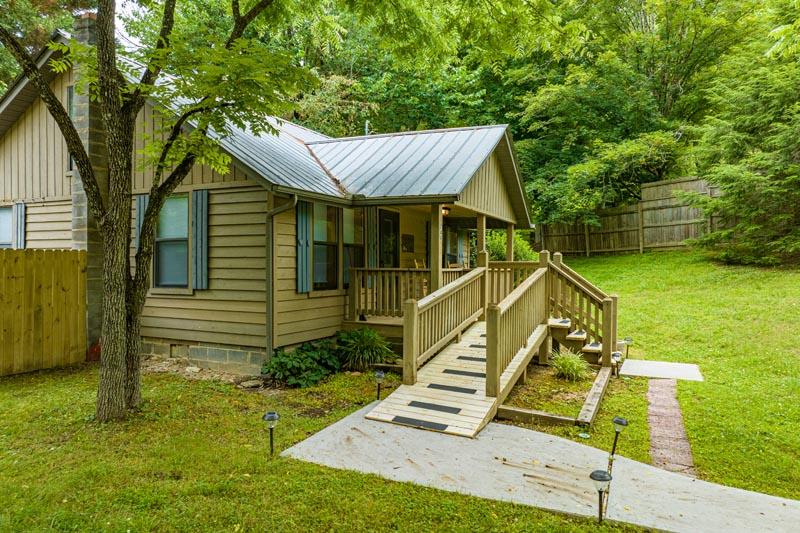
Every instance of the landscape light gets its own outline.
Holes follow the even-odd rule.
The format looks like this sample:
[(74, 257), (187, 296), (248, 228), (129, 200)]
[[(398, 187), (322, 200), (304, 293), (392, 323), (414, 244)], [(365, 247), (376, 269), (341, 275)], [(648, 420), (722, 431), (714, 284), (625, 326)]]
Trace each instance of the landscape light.
[(628, 336), (624, 338), (624, 342), (626, 346), (626, 350), (625, 357), (627, 358), (628, 356), (629, 348), (633, 343), (633, 338), (629, 336)]
[(380, 370), (375, 371), (375, 376), (377, 387), (377, 400), (381, 400), (381, 385), (384, 381), (385, 375), (384, 371)]
[(268, 411), (263, 417), (263, 419), (266, 423), (269, 430), (270, 450), (270, 455), (274, 455), (274, 429), (278, 423), (279, 417), (278, 413), (274, 411)]
[(612, 422), (615, 430), (615, 434), (613, 443), (611, 453), (609, 457), (608, 468), (608, 472), (611, 473), (613, 466), (613, 462), (615, 457), (615, 453), (618, 441), (619, 436), (625, 429), (628, 425), (628, 421), (622, 417), (617, 416), (613, 418)]
[(604, 493), (608, 491), (612, 478), (611, 474), (604, 470), (595, 470), (590, 475), (590, 477), (594, 483), (595, 487), (598, 492), (599, 499), (598, 516), (598, 523), (602, 523), (604, 511)]
[(618, 351), (614, 351), (611, 355), (613, 362), (614, 360), (615, 373), (618, 378), (620, 374), (620, 369), (622, 357), (622, 353)]

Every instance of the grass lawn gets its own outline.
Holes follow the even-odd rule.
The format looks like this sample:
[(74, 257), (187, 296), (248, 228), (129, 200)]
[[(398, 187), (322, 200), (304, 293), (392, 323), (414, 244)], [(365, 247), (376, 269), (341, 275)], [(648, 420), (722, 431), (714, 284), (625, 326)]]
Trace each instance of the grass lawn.
[(56, 371), (0, 379), (0, 531), (42, 530), (181, 531), (370, 531), (374, 530), (539, 531), (596, 531), (595, 523), (525, 507), (474, 498), (279, 458), (271, 459), (261, 416), (266, 409), (277, 409), (282, 417), (277, 432), (277, 448), (286, 448), (372, 400), (375, 388), (370, 376), (339, 375), (312, 389), (275, 392), (267, 396), (243, 392), (229, 385), (214, 382), (190, 381), (171, 375), (145, 375), (143, 389), (146, 400), (142, 413), (123, 423), (102, 425), (92, 422), (96, 381), (96, 367)]
[[(609, 293), (619, 294), (619, 335), (634, 337), (631, 355), (637, 358), (698, 363), (704, 376), (704, 383), (679, 382), (678, 395), (696, 466), (702, 479), (800, 500), (800, 316), (800, 270), (733, 267), (710, 263), (694, 251), (621, 256), (567, 259), (568, 264)], [(646, 414), (645, 385), (636, 384), (639, 380), (628, 380), (627, 389), (620, 397), (613, 387), (600, 415), (609, 417), (616, 408), (621, 413), (632, 412), (637, 419)], [(642, 443), (623, 441), (622, 455), (640, 454)]]

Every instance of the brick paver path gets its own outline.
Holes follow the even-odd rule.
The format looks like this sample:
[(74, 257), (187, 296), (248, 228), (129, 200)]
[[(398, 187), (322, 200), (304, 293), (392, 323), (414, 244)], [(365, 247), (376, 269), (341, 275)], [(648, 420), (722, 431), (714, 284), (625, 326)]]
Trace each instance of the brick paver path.
[(650, 430), (650, 450), (653, 465), (666, 470), (696, 477), (691, 449), (684, 427), (681, 410), (676, 397), (676, 379), (650, 379), (647, 397), (649, 405), (648, 410), (648, 419)]

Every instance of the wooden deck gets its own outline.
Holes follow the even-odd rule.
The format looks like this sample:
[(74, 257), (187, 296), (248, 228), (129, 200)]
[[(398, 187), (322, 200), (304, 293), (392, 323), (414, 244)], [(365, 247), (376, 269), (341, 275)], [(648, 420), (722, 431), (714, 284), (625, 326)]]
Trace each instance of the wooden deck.
[(394, 423), (473, 438), (494, 416), (496, 411), (496, 398), (485, 396), (486, 368), (485, 322), (477, 322), (463, 334), (460, 341), (452, 343), (419, 370), (416, 383), (412, 385), (402, 385), (377, 406), (366, 416), (370, 419)]

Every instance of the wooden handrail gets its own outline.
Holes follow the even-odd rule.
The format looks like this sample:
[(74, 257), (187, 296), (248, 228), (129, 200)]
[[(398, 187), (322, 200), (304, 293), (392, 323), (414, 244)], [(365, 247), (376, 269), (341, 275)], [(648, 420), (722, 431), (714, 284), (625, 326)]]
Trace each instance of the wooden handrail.
[[(488, 307), (486, 315), (486, 341), (487, 351), (486, 380), (486, 397), (500, 397), (503, 393), (504, 388), (501, 382), (501, 376), (521, 350), (527, 348), (529, 340), (540, 325), (544, 329), (548, 317), (547, 284), (548, 286), (547, 268), (539, 268), (522, 282), (499, 303)], [(523, 351), (523, 356), (528, 357), (530, 352)]]
[(410, 299), (403, 303), (403, 383), (413, 385), (416, 381), (417, 371), (426, 361), (459, 335), (485, 312), (486, 292), (486, 268), (479, 267), (419, 300)]
[(574, 283), (578, 285), (594, 296), (600, 301), (609, 296), (606, 293), (579, 274), (574, 270), (564, 263), (557, 264), (552, 261), (548, 264), (564, 275), (570, 277)]

